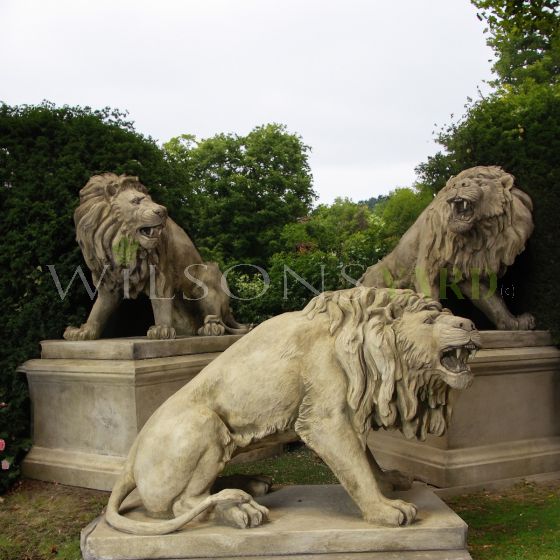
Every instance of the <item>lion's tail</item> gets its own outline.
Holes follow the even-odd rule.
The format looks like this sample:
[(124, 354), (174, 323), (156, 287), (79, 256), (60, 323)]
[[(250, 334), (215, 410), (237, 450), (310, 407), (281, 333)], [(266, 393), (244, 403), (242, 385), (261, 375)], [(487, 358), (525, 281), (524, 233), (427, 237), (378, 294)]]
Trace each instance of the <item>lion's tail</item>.
[(253, 328), (253, 324), (242, 324), (236, 321), (230, 309), (223, 319), (223, 323), (225, 327), (228, 334), (245, 334)]
[(133, 534), (150, 536), (168, 534), (179, 529), (205, 511), (219, 503), (244, 503), (251, 500), (251, 496), (239, 490), (224, 490), (216, 494), (209, 496), (192, 509), (175, 518), (163, 521), (159, 520), (152, 522), (144, 522), (125, 517), (119, 513), (120, 507), (126, 497), (137, 487), (131, 471), (127, 466), (124, 472), (120, 475), (112, 491), (105, 514), (105, 519), (109, 525), (120, 531)]

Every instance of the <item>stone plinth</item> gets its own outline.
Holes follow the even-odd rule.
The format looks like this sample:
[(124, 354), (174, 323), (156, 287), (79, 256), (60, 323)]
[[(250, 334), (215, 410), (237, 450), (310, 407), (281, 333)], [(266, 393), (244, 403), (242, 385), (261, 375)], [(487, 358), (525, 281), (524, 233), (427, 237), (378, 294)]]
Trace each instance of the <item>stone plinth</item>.
[(32, 403), (33, 447), (23, 462), (23, 473), (27, 477), (109, 491), (140, 428), (159, 405), (191, 379), (224, 350), (239, 339), (241, 335), (227, 335), (216, 337), (183, 337), (172, 340), (151, 340), (144, 338), (105, 339), (93, 341), (42, 341), (42, 358), (28, 361), (19, 368), (27, 375)]
[[(372, 525), (363, 521), (358, 509), (341, 486), (331, 485), (285, 487), (257, 500), (270, 509), (270, 521), (260, 527), (248, 529), (238, 529), (207, 522), (187, 525), (180, 531), (164, 536), (138, 536), (122, 533), (113, 529), (100, 517), (82, 531), (81, 543), (84, 560), (120, 560), (222, 558), (229, 559), (237, 557), (266, 559), (272, 558), (348, 560), (376, 559), (441, 560), (467, 560), (471, 558), (466, 549), (467, 525), (430, 490), (423, 485), (416, 484), (411, 491), (396, 493), (396, 497), (416, 503), (419, 511), (418, 520), (408, 527), (389, 528)], [(146, 521), (159, 522), (145, 516), (140, 508), (125, 515)]]
[(429, 437), (426, 442), (408, 441), (400, 433), (379, 431), (370, 436), (369, 443), (382, 466), (410, 472), (419, 478), (441, 488), (473, 486), (502, 480), (560, 471), (560, 350), (551, 344), (549, 333), (541, 331), (482, 331), (483, 350), (478, 353), (471, 366), (475, 377), (472, 387), (459, 393), (453, 407), (453, 415), (448, 432), (443, 438)]

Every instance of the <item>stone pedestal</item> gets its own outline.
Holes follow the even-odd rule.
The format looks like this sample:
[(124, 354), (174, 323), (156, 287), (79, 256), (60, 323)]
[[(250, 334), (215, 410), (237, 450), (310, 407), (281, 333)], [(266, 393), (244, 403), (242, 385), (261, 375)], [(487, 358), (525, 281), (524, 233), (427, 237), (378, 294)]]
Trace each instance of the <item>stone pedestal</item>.
[[(466, 549), (467, 525), (431, 491), (423, 485), (416, 484), (411, 491), (396, 493), (395, 497), (414, 502), (418, 507), (418, 519), (409, 527), (389, 528), (372, 525), (363, 521), (359, 511), (343, 488), (337, 485), (301, 486), (285, 487), (257, 500), (270, 509), (270, 522), (256, 528), (239, 529), (218, 525), (214, 522), (188, 524), (180, 531), (164, 536), (137, 536), (119, 532), (113, 529), (100, 517), (82, 531), (81, 547), (84, 560), (120, 560), (221, 558), (225, 560), (237, 557), (263, 560), (282, 557), (294, 560), (330, 559), (335, 560), (467, 560), (471, 558)], [(145, 516), (140, 508), (125, 514), (144, 521), (159, 522)]]
[(447, 434), (443, 438), (429, 437), (426, 442), (408, 441), (400, 433), (379, 431), (371, 435), (368, 441), (381, 465), (386, 468), (398, 468), (440, 488), (478, 486), (484, 483), (560, 471), (560, 350), (552, 345), (548, 333), (541, 331), (529, 332), (482, 331), (483, 347), (471, 365), (475, 378), (472, 387), (459, 393), (453, 407), (453, 417)]
[(140, 428), (159, 405), (191, 379), (224, 350), (239, 339), (241, 335), (227, 335), (216, 337), (184, 337), (173, 340), (149, 340), (145, 338), (128, 338), (70, 342), (61, 340), (43, 341), (41, 359), (29, 360), (19, 368), (28, 378), (32, 404), (33, 446), (23, 463), (23, 475), (32, 478), (104, 490), (111, 489), (115, 478)]

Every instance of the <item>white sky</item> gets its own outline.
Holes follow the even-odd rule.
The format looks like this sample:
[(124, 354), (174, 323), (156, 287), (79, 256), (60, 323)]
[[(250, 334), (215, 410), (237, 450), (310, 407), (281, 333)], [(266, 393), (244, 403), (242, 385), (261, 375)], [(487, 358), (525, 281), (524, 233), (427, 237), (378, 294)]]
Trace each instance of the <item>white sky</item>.
[(38, 103), (45, 98), (58, 104), (108, 106), (128, 110), (137, 130), (162, 142), (184, 132), (203, 138), (222, 132), (246, 133), (258, 125), (273, 122), (283, 123), (313, 148), (310, 162), (320, 202), (329, 202), (341, 194), (359, 201), (414, 182), (414, 167), (437, 149), (432, 140), (433, 126), (449, 123), (451, 114), (462, 115), (467, 96), (477, 97), (477, 85), (487, 90), (482, 81), (490, 78), (491, 52), (486, 45), (482, 27), (469, 0), (156, 0), (0, 0), (0, 100), (10, 104)]

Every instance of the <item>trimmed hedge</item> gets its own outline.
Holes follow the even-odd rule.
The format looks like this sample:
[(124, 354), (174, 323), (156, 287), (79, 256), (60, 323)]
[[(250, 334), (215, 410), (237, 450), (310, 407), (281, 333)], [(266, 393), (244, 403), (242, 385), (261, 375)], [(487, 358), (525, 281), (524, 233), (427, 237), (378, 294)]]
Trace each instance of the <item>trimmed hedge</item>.
[(73, 212), (77, 204), (79, 190), (92, 174), (108, 171), (138, 175), (144, 183), (155, 187), (158, 199), (172, 205), (171, 196), (160, 184), (170, 172), (161, 151), (153, 141), (138, 134), (122, 113), (106, 109), (100, 111), (67, 107), (58, 108), (46, 103), (40, 106), (0, 106), (0, 196), (2, 211), (0, 227), (0, 298), (3, 310), (0, 364), (0, 439), (5, 440), (5, 449), (0, 451), (0, 458), (4, 461), (0, 476), (0, 493), (19, 475), (19, 462), (28, 443), (29, 423), (28, 392), (24, 376), (15, 373), (16, 367), (26, 360), (39, 355), (39, 340), (59, 337), (69, 323), (78, 324), (84, 321), (92, 303), (78, 277), (63, 301), (59, 298), (47, 265), (55, 265), (63, 288), (67, 287), (77, 266), (82, 264), (86, 277), (90, 278), (75, 239)]

